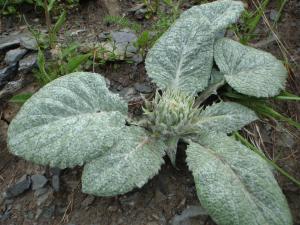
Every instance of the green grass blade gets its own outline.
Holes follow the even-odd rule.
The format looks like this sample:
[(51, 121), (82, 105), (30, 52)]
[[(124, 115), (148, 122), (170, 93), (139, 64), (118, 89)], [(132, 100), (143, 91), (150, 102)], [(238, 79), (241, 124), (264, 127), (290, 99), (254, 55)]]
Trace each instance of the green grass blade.
[(49, 75), (46, 70), (46, 62), (44, 54), (42, 50), (40, 49), (39, 48), (38, 53), (37, 62), (39, 70), (35, 75), (37, 79), (40, 83), (44, 85), (45, 84), (51, 81), (51, 79)]
[(63, 11), (59, 17), (57, 21), (52, 29), (53, 36), (54, 35), (56, 35), (62, 27), (64, 24), (66, 20), (66, 11)]
[(70, 44), (67, 48), (62, 49), (62, 59), (64, 59), (69, 56), (73, 53), (75, 53), (78, 48), (79, 48), (79, 44), (75, 43)]
[(267, 158), (261, 150), (256, 147), (252, 144), (250, 142), (237, 132), (235, 132), (233, 136), (243, 144), (253, 151), (265, 160), (273, 167), (284, 176), (286, 177), (293, 182), (298, 186), (300, 187), (300, 181), (295, 178), (287, 172), (280, 167), (273, 161)]
[[(290, 118), (285, 116), (273, 109), (267, 101), (267, 99), (256, 98), (229, 91), (230, 92), (225, 92), (223, 95), (237, 102), (250, 108), (260, 115), (273, 119), (283, 121), (299, 129), (300, 129), (300, 123), (297, 122)], [(294, 98), (298, 96), (290, 96), (293, 95), (289, 93), (286, 95), (290, 98)]]
[(30, 93), (24, 93), (22, 94), (18, 94), (12, 97), (9, 101), (10, 102), (14, 103), (23, 104), (34, 94)]
[(47, 10), (48, 10), (49, 13), (53, 8), (54, 4), (56, 1), (57, 0), (50, 0), (48, 4)]
[(300, 97), (298, 96), (285, 91), (284, 90), (281, 94), (273, 98), (277, 100), (293, 101), (300, 101)]
[(86, 62), (91, 55), (91, 53), (86, 53), (88, 54), (80, 55), (76, 56), (70, 59), (69, 60), (66, 66), (66, 69), (67, 73), (71, 73), (75, 71), (82, 63)]

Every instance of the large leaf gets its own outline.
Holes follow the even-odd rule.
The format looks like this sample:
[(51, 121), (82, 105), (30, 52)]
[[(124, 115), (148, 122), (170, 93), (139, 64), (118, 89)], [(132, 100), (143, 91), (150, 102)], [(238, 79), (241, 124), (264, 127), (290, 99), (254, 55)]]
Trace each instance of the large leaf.
[(214, 35), (211, 30), (209, 23), (204, 16), (199, 15), (198, 17), (179, 18), (175, 23), (157, 42), (149, 52), (146, 59), (146, 67), (148, 74), (158, 86), (161, 89), (172, 88), (181, 90), (191, 94), (201, 91), (207, 86), (213, 62), (213, 51)]
[(244, 5), (241, 1), (223, 0), (218, 0), (220, 1), (215, 1), (211, 3), (204, 4), (197, 6), (195, 6), (188, 10), (183, 13), (181, 17), (190, 17), (188, 18), (195, 17), (204, 16), (209, 22), (211, 26), (211, 29), (215, 32), (217, 32), (225, 30), (230, 24), (235, 23), (244, 9)]
[(82, 188), (83, 192), (99, 196), (112, 196), (125, 193), (130, 191), (136, 187), (140, 188), (152, 177), (157, 174), (163, 161), (165, 146), (162, 141), (150, 139), (144, 129), (137, 127), (126, 127), (122, 132), (118, 141), (110, 150), (110, 151), (91, 162), (85, 165), (82, 177)]
[(42, 88), (28, 100), (25, 103), (15, 118), (10, 124), (8, 132), (8, 144), (12, 153), (40, 164), (47, 164), (61, 168), (70, 167), (77, 165), (81, 165), (106, 151), (113, 145), (118, 133), (121, 128), (125, 126), (125, 116), (127, 113), (127, 105), (116, 95), (110, 93), (106, 86), (104, 78), (97, 74), (80, 72), (67, 75), (55, 80)]
[(267, 163), (260, 157), (240, 143), (225, 135), (216, 133), (203, 137), (199, 142), (200, 144), (194, 143), (190, 143), (187, 150), (187, 160), (190, 170), (193, 172), (198, 196), (203, 207), (205, 207), (210, 215), (218, 225), (292, 225), (292, 220), (286, 200), (271, 172)]
[(225, 78), (229, 85), (239, 92), (243, 94), (259, 97), (268, 97), (277, 95), (284, 88), (287, 76), (287, 72), (282, 63), (269, 53), (245, 46), (239, 43), (229, 39), (224, 38), (218, 40), (215, 45), (214, 52), (214, 56), (217, 64), (221, 72), (225, 74)]
[(204, 132), (204, 133), (213, 131), (218, 132), (229, 133), (240, 129), (244, 126), (253, 121), (257, 119), (256, 115), (253, 111), (248, 108), (237, 103), (229, 102), (221, 102), (207, 107), (201, 112), (200, 116), (201, 118), (197, 124), (199, 128), (200, 132)]

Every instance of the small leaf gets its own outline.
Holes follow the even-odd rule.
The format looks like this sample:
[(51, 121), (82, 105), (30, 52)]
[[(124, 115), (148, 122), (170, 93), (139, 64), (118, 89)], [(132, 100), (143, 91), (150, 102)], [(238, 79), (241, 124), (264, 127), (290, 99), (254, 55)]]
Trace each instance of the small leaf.
[(220, 1), (215, 1), (211, 3), (208, 3), (193, 7), (182, 14), (181, 17), (186, 17), (191, 18), (195, 17), (204, 16), (209, 22), (214, 32), (217, 32), (225, 30), (229, 25), (235, 23), (244, 9), (244, 5), (241, 1), (223, 0), (218, 0)]
[(99, 196), (111, 196), (126, 193), (137, 187), (140, 188), (151, 178), (158, 173), (159, 170), (164, 161), (163, 159), (165, 146), (162, 141), (150, 139), (150, 138), (144, 129), (137, 127), (125, 127), (122, 131), (117, 143), (105, 154), (85, 165), (82, 177), (82, 188), (83, 192)]
[(188, 146), (187, 153), (187, 161), (190, 169), (193, 173), (197, 190), (197, 194), (202, 206), (206, 209), (215, 222), (220, 225), (292, 225), (292, 218), (285, 198), (281, 190), (273, 176), (267, 163), (259, 156), (253, 152), (249, 151), (244, 145), (223, 134), (214, 133), (201, 138), (198, 144), (193, 142)]
[(206, 109), (201, 112), (200, 116), (201, 118), (197, 124), (199, 128), (200, 133), (203, 132), (209, 132), (213, 131), (218, 132), (229, 133), (241, 129), (242, 127), (255, 120), (258, 119), (256, 115), (253, 111), (248, 108), (237, 103), (229, 102), (221, 102), (215, 104), (211, 106), (206, 107)]
[(146, 58), (146, 68), (149, 75), (158, 86), (162, 89), (177, 89), (185, 92), (189, 94), (194, 94), (202, 90), (207, 86), (213, 62), (213, 53), (212, 48), (214, 41), (214, 36), (207, 20), (200, 15), (199, 17), (178, 19), (164, 35), (160, 38), (149, 52)]
[(125, 126), (125, 120), (127, 112), (127, 105), (117, 95), (110, 93), (106, 86), (104, 78), (97, 74), (80, 72), (67, 75), (57, 79), (43, 87), (28, 100), (27, 100), (11, 123), (8, 130), (8, 144), (11, 152), (26, 159), (40, 164), (63, 168), (81, 165), (85, 162), (90, 160), (101, 154), (111, 147), (116, 139), (120, 129)]
[(179, 138), (175, 136), (176, 137), (172, 137), (168, 139), (165, 143), (166, 143), (166, 149), (165, 151), (169, 158), (173, 166), (176, 167), (176, 160), (177, 150), (177, 146), (179, 139)]
[(232, 88), (241, 93), (244, 94), (257, 97), (269, 97), (277, 95), (284, 88), (287, 76), (287, 72), (282, 63), (269, 53), (246, 46), (229, 39), (223, 38), (216, 42), (214, 50), (214, 56), (217, 64), (221, 72), (225, 74), (225, 78), (227, 82)]

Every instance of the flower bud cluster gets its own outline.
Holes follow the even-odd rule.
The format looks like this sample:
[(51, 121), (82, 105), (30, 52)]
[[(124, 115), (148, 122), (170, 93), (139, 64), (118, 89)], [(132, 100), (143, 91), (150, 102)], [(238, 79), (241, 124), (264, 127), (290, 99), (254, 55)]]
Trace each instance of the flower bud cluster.
[(144, 114), (147, 118), (147, 124), (155, 135), (162, 135), (166, 137), (177, 136), (183, 136), (188, 135), (195, 132), (197, 122), (200, 118), (200, 114), (201, 110), (194, 107), (195, 100), (193, 96), (189, 96), (182, 92), (177, 90), (172, 90), (170, 89), (165, 91), (162, 95), (157, 92), (155, 97), (152, 102), (146, 101), (144, 110)]

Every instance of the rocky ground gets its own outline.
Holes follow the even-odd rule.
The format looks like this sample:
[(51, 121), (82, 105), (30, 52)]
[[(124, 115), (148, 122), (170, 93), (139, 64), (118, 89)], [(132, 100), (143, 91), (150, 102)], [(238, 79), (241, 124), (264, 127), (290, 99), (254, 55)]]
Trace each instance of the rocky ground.
[[(163, 225), (167, 224), (178, 225), (210, 225), (214, 224), (201, 207), (197, 199), (192, 177), (185, 163), (184, 146), (180, 146), (177, 168), (173, 168), (169, 161), (162, 167), (161, 172), (142, 188), (121, 196), (110, 198), (93, 197), (82, 193), (80, 180), (82, 168), (78, 168), (62, 170), (34, 165), (10, 154), (6, 146), (6, 134), (8, 125), (19, 109), (20, 105), (7, 101), (16, 93), (29, 92), (33, 93), (38, 89), (38, 85), (35, 81), (32, 72), (36, 65), (37, 56), (36, 43), (28, 31), (26, 25), (15, 18), (3, 17), (0, 39), (0, 187), (0, 224), (15, 225), (66, 225), (110, 225), (114, 224), (127, 225)], [(151, 84), (145, 72), (142, 56), (138, 54), (137, 49), (131, 44), (138, 38), (132, 30), (119, 30), (113, 26), (109, 26), (103, 22), (103, 14), (108, 13), (114, 15), (128, 15), (145, 25), (152, 22), (143, 19), (144, 14), (143, 8), (138, 6), (137, 1), (121, 1), (120, 7), (113, 1), (107, 5), (102, 5), (96, 1), (86, 1), (79, 8), (68, 15), (68, 22), (58, 38), (61, 43), (71, 40), (78, 40), (81, 44), (83, 53), (98, 43), (110, 50), (112, 41), (118, 47), (118, 62), (108, 63), (104, 66), (92, 69), (104, 75), (111, 90), (118, 93), (126, 99), (129, 103), (131, 113), (140, 114), (142, 101), (141, 94), (152, 95), (155, 90), (155, 85)], [(272, 159), (276, 158), (279, 165), (300, 180), (300, 147), (299, 132), (283, 123), (261, 121), (248, 127), (248, 134), (266, 153)], [(300, 57), (300, 3), (295, 0), (290, 0), (283, 11), (283, 16), (278, 25), (278, 32), (280, 39), (287, 48), (292, 70), (289, 77), (288, 90), (300, 96), (300, 71), (299, 67)], [(287, 198), (294, 217), (295, 225), (300, 225), (300, 188), (278, 173), (275, 174)], [(278, 58), (282, 58), (282, 53), (273, 39), (269, 39), (266, 34), (266, 26), (262, 23), (257, 30), (259, 37), (252, 44), (275, 54)], [(284, 103), (276, 103), (278, 109), (284, 113), (299, 121), (300, 111), (300, 103)], [(42, 16), (28, 11), (29, 22), (44, 29)], [(274, 8), (266, 11), (266, 17), (271, 21), (276, 16), (275, 3)], [(191, 3), (184, 6), (190, 7)]]

